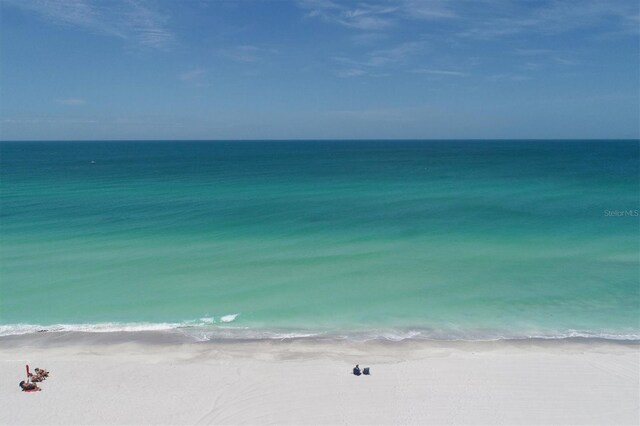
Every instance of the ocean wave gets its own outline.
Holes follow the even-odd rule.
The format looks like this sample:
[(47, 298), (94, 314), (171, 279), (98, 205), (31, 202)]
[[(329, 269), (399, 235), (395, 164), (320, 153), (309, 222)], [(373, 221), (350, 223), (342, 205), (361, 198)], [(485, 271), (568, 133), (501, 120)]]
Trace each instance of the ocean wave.
[(231, 314), (229, 315), (225, 315), (220, 318), (221, 322), (226, 322), (224, 323), (232, 322), (236, 319), (239, 314)]
[[(179, 322), (166, 322), (160, 323), (142, 322), (122, 323), (118, 322), (51, 324), (46, 325), (40, 324), (24, 324), (26, 323), (0, 325), (0, 337), (6, 336), (48, 332), (75, 332), (98, 333), (121, 332), (163, 331), (179, 330), (183, 328), (204, 327), (216, 324), (216, 318), (212, 316), (206, 316), (196, 320), (190, 320)], [(231, 314), (219, 317), (219, 322), (228, 323), (234, 321), (239, 314)]]
[(12, 324), (0, 325), (0, 337), (44, 333), (61, 333), (65, 332), (98, 333), (123, 332), (127, 333), (144, 332), (166, 332), (179, 333), (188, 341), (199, 342), (221, 340), (264, 340), (313, 339), (321, 340), (382, 341), (398, 342), (417, 340), (448, 341), (475, 341), (528, 340), (596, 339), (618, 341), (640, 341), (640, 332), (623, 333), (570, 330), (555, 332), (505, 332), (476, 330), (470, 331), (422, 329), (415, 328), (401, 329), (338, 330), (278, 329), (255, 328), (231, 324), (240, 314), (228, 314), (217, 318), (210, 316), (203, 317), (198, 320), (191, 320), (180, 322), (154, 323), (145, 322), (133, 323), (119, 323), (115, 322), (76, 324)]
[(22, 324), (0, 325), (0, 337), (6, 336), (48, 332), (78, 332), (97, 333), (120, 332), (157, 331), (163, 331), (175, 329), (181, 326), (181, 324), (175, 323), (97, 323), (93, 324), (53, 324), (49, 325), (33, 324)]

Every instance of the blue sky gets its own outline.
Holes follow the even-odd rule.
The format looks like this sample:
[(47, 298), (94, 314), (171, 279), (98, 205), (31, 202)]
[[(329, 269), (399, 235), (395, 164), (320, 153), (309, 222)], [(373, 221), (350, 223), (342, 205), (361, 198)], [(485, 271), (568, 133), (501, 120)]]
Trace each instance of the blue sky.
[(410, 0), (368, 1), (307, 0), (282, 1), (0, 0), (0, 138), (5, 140), (134, 139), (417, 138), (640, 138), (640, 6), (636, 0), (525, 1), (479, 0), (424, 1)]

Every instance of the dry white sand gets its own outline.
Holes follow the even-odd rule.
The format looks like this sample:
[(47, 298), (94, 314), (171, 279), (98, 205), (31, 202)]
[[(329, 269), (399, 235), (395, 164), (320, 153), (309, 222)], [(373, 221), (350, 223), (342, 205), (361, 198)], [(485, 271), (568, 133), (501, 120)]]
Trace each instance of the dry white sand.
[[(0, 424), (618, 424), (640, 424), (640, 354), (638, 345), (586, 342), (407, 343), (287, 342), (207, 343), (196, 344), (132, 342), (52, 339), (2, 338), (0, 342)], [(27, 361), (33, 367), (45, 367), (51, 371), (51, 377), (43, 383), (41, 393), (23, 393), (18, 387)], [(349, 373), (355, 363), (371, 367), (372, 375), (356, 377)]]

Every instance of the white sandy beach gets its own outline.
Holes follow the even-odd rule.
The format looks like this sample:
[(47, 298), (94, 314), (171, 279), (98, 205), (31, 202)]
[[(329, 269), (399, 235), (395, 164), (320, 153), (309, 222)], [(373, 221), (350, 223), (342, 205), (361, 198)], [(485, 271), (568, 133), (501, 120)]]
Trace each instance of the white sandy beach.
[[(96, 341), (84, 339), (5, 337), (0, 342), (0, 424), (412, 424), (638, 424), (640, 420), (640, 355), (639, 346), (600, 342), (506, 342), (484, 343), (424, 342), (397, 343), (312, 342), (308, 341), (182, 344), (162, 342), (138, 343), (124, 340), (105, 343), (100, 336)], [(27, 362), (33, 367), (46, 367), (52, 375), (42, 384), (43, 392), (25, 393), (18, 388)], [(355, 363), (371, 367), (372, 375), (356, 377), (349, 373)]]

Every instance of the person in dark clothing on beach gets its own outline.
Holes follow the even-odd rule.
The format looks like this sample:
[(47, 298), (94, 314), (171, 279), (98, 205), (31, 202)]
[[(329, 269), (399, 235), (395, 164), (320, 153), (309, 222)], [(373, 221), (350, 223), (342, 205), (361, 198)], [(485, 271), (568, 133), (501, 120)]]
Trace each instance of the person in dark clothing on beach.
[(359, 365), (356, 365), (353, 370), (353, 374), (357, 376), (360, 376), (361, 375), (361, 371), (359, 367)]

